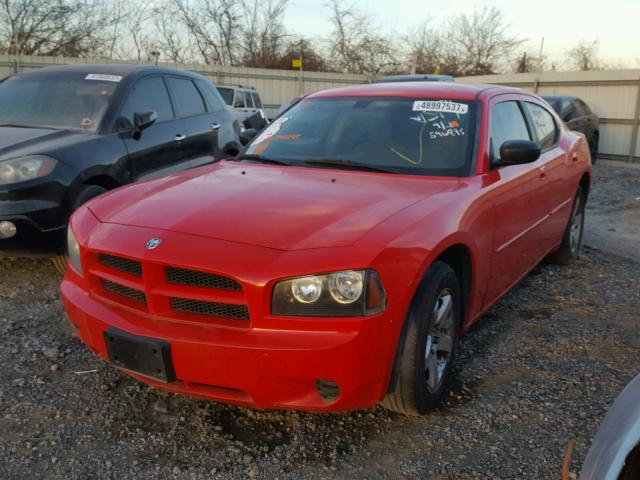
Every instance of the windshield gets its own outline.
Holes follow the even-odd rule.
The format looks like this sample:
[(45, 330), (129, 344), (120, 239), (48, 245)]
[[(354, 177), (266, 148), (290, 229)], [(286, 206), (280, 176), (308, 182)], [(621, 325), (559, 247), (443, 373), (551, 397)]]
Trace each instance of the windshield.
[(231, 106), (233, 102), (234, 92), (234, 90), (230, 88), (220, 87), (216, 87), (218, 91), (227, 105)]
[(266, 160), (275, 160), (289, 164), (319, 167), (335, 166), (339, 163), (345, 166), (360, 167), (398, 173), (439, 176), (468, 176), (473, 141), (474, 103), (449, 100), (387, 97), (359, 98), (304, 99), (277, 119), (254, 140), (245, 151), (246, 156), (257, 160), (257, 155)]
[(27, 127), (38, 127), (95, 131), (108, 107), (111, 96), (121, 77), (111, 75), (91, 74), (70, 72), (45, 75), (15, 75), (0, 83), (0, 125), (13, 125)]

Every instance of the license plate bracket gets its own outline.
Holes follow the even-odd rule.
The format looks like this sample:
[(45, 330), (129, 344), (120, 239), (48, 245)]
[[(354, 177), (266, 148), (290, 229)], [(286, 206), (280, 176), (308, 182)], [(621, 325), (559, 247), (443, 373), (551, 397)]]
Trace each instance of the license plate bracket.
[(116, 366), (164, 383), (175, 381), (176, 379), (171, 356), (170, 344), (165, 340), (134, 335), (111, 327), (104, 331), (104, 336), (109, 360)]

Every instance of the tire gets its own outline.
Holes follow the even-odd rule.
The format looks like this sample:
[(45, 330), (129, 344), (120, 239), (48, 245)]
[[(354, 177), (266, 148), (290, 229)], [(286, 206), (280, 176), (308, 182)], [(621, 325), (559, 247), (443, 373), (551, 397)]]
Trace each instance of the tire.
[(574, 200), (570, 216), (562, 241), (560, 248), (555, 252), (549, 255), (547, 259), (550, 263), (555, 263), (564, 265), (568, 265), (577, 259), (580, 252), (584, 230), (584, 223), (586, 198), (581, 187), (578, 187)]
[[(106, 192), (106, 189), (97, 185), (87, 185), (81, 189), (72, 206), (71, 211), (72, 213), (85, 203), (90, 200)], [(52, 258), (53, 265), (57, 272), (64, 276), (67, 266), (66, 244), (64, 254), (57, 255)]]
[(596, 163), (598, 154), (599, 144), (599, 135), (596, 131), (592, 137), (589, 143), (589, 147), (592, 165)]
[(625, 460), (625, 464), (618, 478), (620, 480), (637, 480), (640, 476), (640, 443), (629, 454)]
[(422, 415), (437, 406), (445, 395), (452, 365), (454, 361), (461, 321), (461, 298), (459, 282), (455, 273), (449, 265), (437, 260), (428, 271), (416, 293), (407, 316), (398, 347), (390, 388), (381, 405), (390, 410), (407, 415)]

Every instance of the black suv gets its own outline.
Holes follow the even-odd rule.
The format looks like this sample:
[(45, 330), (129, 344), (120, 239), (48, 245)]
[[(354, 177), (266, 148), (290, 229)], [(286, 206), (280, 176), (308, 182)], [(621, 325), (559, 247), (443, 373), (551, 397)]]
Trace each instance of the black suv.
[(127, 65), (80, 65), (48, 68), (10, 76), (0, 83), (0, 254), (60, 253), (64, 251), (66, 225), (70, 213), (90, 199), (106, 191), (131, 182), (210, 163), (223, 157), (236, 155), (241, 148), (239, 138), (240, 127), (211, 82), (203, 76), (184, 71), (158, 67)]
[(599, 119), (591, 110), (586, 103), (579, 98), (574, 96), (544, 95), (541, 97), (550, 104), (570, 129), (584, 134), (588, 142), (591, 154), (592, 163), (596, 162), (599, 144)]

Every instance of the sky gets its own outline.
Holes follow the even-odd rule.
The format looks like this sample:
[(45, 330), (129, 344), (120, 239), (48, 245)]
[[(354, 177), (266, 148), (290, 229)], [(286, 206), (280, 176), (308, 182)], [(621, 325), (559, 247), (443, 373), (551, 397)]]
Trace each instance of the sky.
[[(343, 0), (346, 5), (354, 4), (360, 9), (368, 12), (376, 18), (385, 33), (404, 35), (407, 29), (419, 25), (422, 21), (431, 18), (431, 24), (437, 26), (446, 18), (461, 13), (473, 11), (474, 7), (495, 6), (502, 10), (511, 27), (512, 35), (528, 40), (527, 49), (534, 54), (538, 52), (542, 37), (544, 37), (544, 53), (549, 61), (561, 60), (569, 49), (579, 41), (600, 40), (599, 56), (610, 64), (622, 64), (629, 67), (640, 67), (640, 0), (573, 1), (559, 0), (533, 0), (529, 1), (487, 0)], [(328, 35), (331, 29), (328, 19), (329, 13), (325, 6), (328, 0), (292, 0), (285, 19), (286, 28), (295, 33), (309, 37), (319, 37)]]

